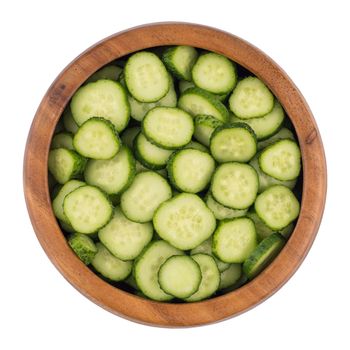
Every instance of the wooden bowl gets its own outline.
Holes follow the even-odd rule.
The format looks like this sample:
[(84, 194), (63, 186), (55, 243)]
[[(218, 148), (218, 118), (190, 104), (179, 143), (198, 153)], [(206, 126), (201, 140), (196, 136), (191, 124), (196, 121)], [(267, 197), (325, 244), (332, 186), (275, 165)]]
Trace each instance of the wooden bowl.
[[(300, 92), (284, 71), (266, 55), (258, 49), (240, 38), (222, 31), (205, 26), (183, 23), (159, 23), (138, 27), (115, 34), (101, 41), (84, 52), (65, 68), (49, 88), (36, 113), (28, 137), (24, 161), (24, 191), (29, 214), (38, 239), (51, 261), (66, 279), (85, 296), (108, 311), (131, 320), (150, 325), (169, 327), (177, 327), (201, 325), (215, 322), (235, 316), (252, 308), (276, 292), (294, 273), (302, 262), (309, 250), (317, 233), (324, 209), (326, 193), (326, 163), (321, 138), (309, 107)], [(293, 123), (301, 147), (303, 167), (303, 179), (301, 212), (294, 232), (277, 258), (259, 275), (249, 283), (230, 293), (201, 302), (193, 303), (174, 304), (157, 302), (142, 298), (116, 288), (102, 280), (80, 261), (69, 247), (52, 211), (48, 185), (48, 152), (54, 130), (63, 110), (73, 94), (90, 75), (103, 66), (112, 61), (135, 51), (163, 45), (189, 45), (213, 51), (226, 56), (251, 71), (264, 81), (281, 103)]]

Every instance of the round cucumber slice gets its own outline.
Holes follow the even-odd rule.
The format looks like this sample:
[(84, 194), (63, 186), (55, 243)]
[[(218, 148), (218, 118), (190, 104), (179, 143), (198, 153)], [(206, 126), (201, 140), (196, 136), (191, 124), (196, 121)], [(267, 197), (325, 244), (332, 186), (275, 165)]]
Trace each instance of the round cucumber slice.
[(171, 188), (165, 179), (160, 175), (152, 171), (145, 171), (136, 175), (132, 184), (121, 196), (121, 208), (125, 216), (130, 220), (136, 222), (143, 223), (151, 221), (155, 212), (161, 203), (171, 198), (172, 194)]
[(257, 245), (257, 236), (254, 222), (248, 218), (237, 218), (230, 220), (226, 220), (220, 223), (213, 236), (213, 252), (222, 261), (230, 263), (243, 263), (256, 247)]
[(292, 131), (284, 127), (278, 131), (278, 132), (267, 139), (265, 140), (260, 140), (258, 143), (258, 149), (259, 151), (274, 143), (279, 140), (283, 139), (287, 139), (296, 140)]
[(220, 281), (219, 290), (221, 290), (229, 287), (233, 285), (237, 282), (238, 282), (242, 275), (242, 265), (240, 264), (230, 264), (228, 268), (220, 274)]
[(224, 271), (229, 268), (230, 264), (223, 262), (213, 255), (212, 248), (212, 240), (210, 237), (209, 239), (203, 242), (199, 245), (193, 249), (191, 250), (190, 254), (192, 255), (200, 253), (207, 254), (213, 256), (214, 259), (217, 265), (220, 272)]
[(202, 277), (200, 268), (197, 262), (188, 256), (172, 256), (165, 261), (160, 267), (158, 275), (159, 286), (167, 293), (173, 296), (181, 299), (188, 298), (198, 290)]
[(265, 224), (273, 230), (278, 231), (287, 226), (298, 217), (300, 210), (300, 205), (296, 197), (290, 189), (281, 185), (276, 185), (270, 187), (258, 196), (255, 202), (255, 211)]
[(134, 148), (135, 156), (141, 164), (148, 168), (148, 169), (157, 170), (161, 169), (165, 167), (167, 163), (169, 158), (174, 151), (161, 148), (148, 141), (146, 137), (140, 132), (136, 137), (134, 144)]
[(84, 168), (87, 160), (76, 152), (65, 148), (59, 148), (50, 151), (48, 159), (48, 167), (50, 172), (59, 184), (64, 184), (71, 179), (79, 176), (82, 172)]
[(282, 181), (287, 181), (296, 179), (299, 175), (301, 170), (301, 155), (299, 147), (296, 142), (288, 139), (277, 141), (275, 143), (269, 146), (262, 151), (259, 157), (259, 165), (262, 171), (268, 175)]
[(245, 123), (235, 123), (226, 125), (224, 125), (217, 127), (210, 137), (210, 150), (215, 160), (221, 163), (234, 161), (241, 162), (247, 162), (256, 154), (257, 148), (257, 143), (254, 131)]
[(50, 148), (53, 149), (61, 148), (65, 148), (70, 150), (74, 150), (73, 143), (73, 134), (71, 133), (65, 132), (61, 132), (59, 133), (54, 135), (52, 139)]
[(261, 117), (265, 115), (270, 112), (273, 108), (274, 102), (274, 98), (272, 94), (262, 81), (255, 77), (247, 77), (242, 80), (238, 83), (229, 99), (229, 103), (230, 109), (236, 116), (242, 119), (248, 119), (252, 118)]
[(90, 185), (96, 186), (100, 188), (108, 194), (118, 194), (125, 190), (133, 181), (136, 171), (135, 160), (130, 150), (123, 145), (121, 149), (113, 158), (106, 160), (99, 160), (89, 159), (85, 168), (84, 175), (86, 182)]
[(287, 181), (283, 181), (276, 179), (273, 177), (268, 175), (261, 170), (259, 163), (259, 159), (260, 153), (257, 154), (257, 155), (253, 157), (249, 164), (254, 167), (258, 175), (259, 181), (259, 188), (258, 192), (261, 193), (271, 186), (274, 185), (283, 185), (291, 189), (295, 187), (297, 181), (296, 179)]
[(228, 208), (222, 205), (216, 201), (215, 200), (210, 193), (206, 196), (206, 203), (208, 207), (213, 213), (217, 220), (231, 219), (233, 218), (245, 216), (248, 210), (249, 209), (234, 209)]
[(259, 183), (257, 174), (254, 168), (247, 164), (233, 162), (220, 165), (216, 170), (212, 178), (211, 193), (214, 199), (221, 204), (232, 209), (245, 209), (253, 204), (257, 195)]
[(113, 124), (104, 118), (93, 117), (82, 124), (76, 134), (74, 135), (73, 144), (78, 153), (85, 157), (95, 159), (110, 159), (116, 155), (120, 149), (121, 143), (119, 138), (115, 131)]
[(204, 90), (197, 87), (193, 87), (185, 90), (180, 97), (178, 103), (178, 107), (184, 110), (190, 114), (194, 117), (198, 115), (209, 115), (223, 122), (228, 121), (229, 116), (228, 111), (223, 103), (219, 101), (217, 97), (210, 93)]
[(193, 118), (186, 112), (178, 108), (166, 107), (156, 107), (148, 112), (142, 123), (142, 131), (148, 140), (162, 148), (169, 149), (176, 149), (184, 146), (190, 142), (194, 131), (194, 127)]
[(192, 255), (192, 259), (196, 261), (199, 266), (201, 271), (202, 279), (197, 292), (196, 292), (186, 299), (184, 299), (188, 302), (193, 302), (202, 300), (208, 298), (214, 294), (218, 290), (220, 282), (220, 273), (213, 257), (209, 255), (205, 254), (196, 254)]
[(175, 248), (163, 240), (159, 240), (150, 243), (139, 257), (135, 260), (134, 270), (133, 274), (137, 285), (144, 295), (154, 300), (163, 301), (171, 300), (173, 296), (164, 292), (160, 287), (158, 280), (158, 273), (161, 266), (169, 257), (176, 255), (185, 255), (182, 251)]
[(186, 149), (175, 152), (168, 161), (167, 170), (170, 181), (175, 187), (181, 191), (189, 193), (196, 193), (205, 189), (208, 185), (215, 169), (215, 162), (209, 153), (193, 149)]
[(117, 258), (109, 252), (109, 250), (100, 242), (96, 244), (97, 249), (97, 253), (92, 261), (92, 265), (95, 269), (99, 273), (106, 278), (112, 281), (120, 281), (126, 279), (130, 274), (132, 270), (132, 265), (133, 267), (132, 261), (123, 261)]
[(120, 83), (110, 80), (98, 80), (98, 81), (87, 84), (79, 88), (72, 98), (70, 106), (74, 121), (80, 126), (89, 119), (93, 117), (101, 117), (110, 121), (119, 133), (127, 126), (130, 115), (130, 109), (125, 90)]
[(195, 85), (214, 94), (225, 94), (230, 92), (236, 84), (237, 80), (237, 75), (235, 67), (232, 61), (221, 55), (210, 52), (200, 56), (193, 67), (192, 72), (192, 78)]
[(211, 136), (216, 128), (223, 125), (223, 122), (211, 116), (207, 115), (199, 115), (195, 117), (194, 121), (195, 125), (194, 134), (193, 136), (202, 144), (208, 147), (209, 147), (210, 143), (210, 140)]
[(55, 216), (61, 221), (65, 222), (63, 223), (68, 223), (68, 220), (64, 213), (63, 208), (63, 203), (66, 196), (67, 195), (71, 192), (79, 187), (86, 185), (86, 183), (81, 181), (75, 180), (70, 180), (64, 184), (55, 197), (52, 202), (52, 205)]
[(182, 193), (165, 202), (159, 207), (154, 216), (153, 221), (154, 227), (161, 238), (167, 241), (175, 247), (184, 250), (192, 249), (196, 247), (205, 240), (208, 239), (215, 229), (216, 221), (214, 216), (201, 199), (201, 198), (194, 194)]
[(151, 241), (153, 233), (153, 228), (151, 223), (140, 224), (127, 219), (121, 211), (120, 208), (116, 208), (114, 215), (110, 222), (99, 231), (98, 236), (100, 240), (111, 253), (118, 258), (125, 261), (135, 259), (141, 252), (144, 247)]
[(231, 122), (243, 122), (248, 124), (252, 129), (256, 135), (258, 140), (263, 140), (275, 134), (280, 128), (284, 120), (284, 112), (282, 107), (280, 103), (275, 99), (273, 110), (262, 117), (247, 119), (241, 119), (235, 116), (231, 116)]
[(285, 239), (278, 233), (273, 233), (262, 241), (246, 260), (243, 264), (243, 270), (248, 279), (251, 279), (255, 277), (265, 268), (270, 264), (272, 260), (276, 257), (283, 247), (285, 243)]
[(96, 72), (89, 77), (86, 82), (88, 83), (91, 82), (95, 82), (102, 79), (107, 79), (115, 81), (117, 81), (119, 77), (122, 72), (122, 68), (118, 66), (114, 65), (107, 65)]
[(75, 253), (84, 264), (89, 265), (93, 260), (97, 252), (97, 248), (92, 239), (86, 235), (78, 233), (72, 233), (68, 238), (68, 243), (69, 245)]
[(167, 70), (161, 60), (154, 53), (143, 51), (134, 54), (129, 58), (125, 66), (125, 82), (130, 93), (135, 99), (141, 102), (154, 102), (159, 100), (166, 95), (170, 87), (170, 81)]
[(168, 69), (179, 79), (184, 79), (190, 81), (192, 77), (191, 72), (198, 55), (196, 49), (190, 46), (186, 46), (180, 45), (181, 46), (172, 47), (166, 50), (163, 55), (163, 60)]
[(78, 232), (88, 234), (94, 233), (108, 223), (112, 216), (113, 212), (113, 207), (105, 194), (96, 187), (86, 185), (77, 188), (66, 196), (63, 203), (63, 211), (72, 227)]

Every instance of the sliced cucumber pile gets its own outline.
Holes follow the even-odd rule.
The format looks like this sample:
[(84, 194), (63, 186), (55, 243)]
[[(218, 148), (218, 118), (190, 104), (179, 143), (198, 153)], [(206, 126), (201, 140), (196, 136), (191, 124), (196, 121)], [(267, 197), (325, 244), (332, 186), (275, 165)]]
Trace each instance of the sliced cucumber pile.
[(232, 291), (258, 275), (279, 253), (292, 233), (300, 211), (302, 156), (294, 130), (281, 104), (262, 81), (229, 59), (219, 54), (187, 46), (171, 46), (140, 51), (102, 67), (88, 78), (75, 93), (63, 112), (53, 135), (48, 157), (48, 180), (53, 212), (67, 239), (68, 245), (80, 260), (108, 283), (141, 297), (163, 302), (196, 302)]

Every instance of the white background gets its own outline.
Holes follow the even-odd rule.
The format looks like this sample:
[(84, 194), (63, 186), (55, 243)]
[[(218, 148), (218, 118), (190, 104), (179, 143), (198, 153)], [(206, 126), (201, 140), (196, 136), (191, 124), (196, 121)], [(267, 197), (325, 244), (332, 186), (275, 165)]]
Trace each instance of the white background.
[[(346, 7), (347, 1), (219, 1), (150, 1), (102, 1), (2, 1), (0, 7), (1, 64), (0, 85), (0, 123), (1, 180), (0, 203), (1, 207), (0, 278), (0, 349), (106, 349), (111, 348), (174, 349), (185, 348), (208, 349), (218, 348), (247, 349), (349, 348), (350, 277), (349, 186), (350, 84), (349, 13)], [(236, 318), (210, 326), (188, 329), (162, 329), (139, 325), (110, 314), (86, 299), (70, 286), (52, 265), (39, 245), (27, 215), (22, 190), (22, 158), (27, 134), (35, 111), (47, 88), (61, 70), (82, 51), (99, 40), (111, 34), (142, 23), (168, 20), (193, 22), (214, 26), (233, 33), (251, 42), (267, 53), (285, 69), (305, 96), (315, 116), (322, 135), (327, 155), (329, 182), (326, 211), (318, 236), (308, 256), (294, 277), (274, 296), (256, 308)]]

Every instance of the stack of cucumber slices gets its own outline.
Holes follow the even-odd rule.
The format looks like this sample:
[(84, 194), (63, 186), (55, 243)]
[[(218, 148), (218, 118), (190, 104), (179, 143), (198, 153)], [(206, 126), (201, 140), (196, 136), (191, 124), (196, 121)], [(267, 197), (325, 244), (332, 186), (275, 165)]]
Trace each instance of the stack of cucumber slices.
[(90, 77), (75, 93), (62, 115), (52, 139), (48, 162), (50, 190), (53, 210), (70, 246), (77, 256), (96, 273), (111, 284), (143, 297), (166, 302), (195, 302), (231, 291), (257, 276), (280, 252), (292, 232), (300, 210), (300, 193), (301, 153), (290, 123), (281, 105), (262, 81), (222, 55), (186, 46), (176, 46), (138, 52), (105, 66)]

